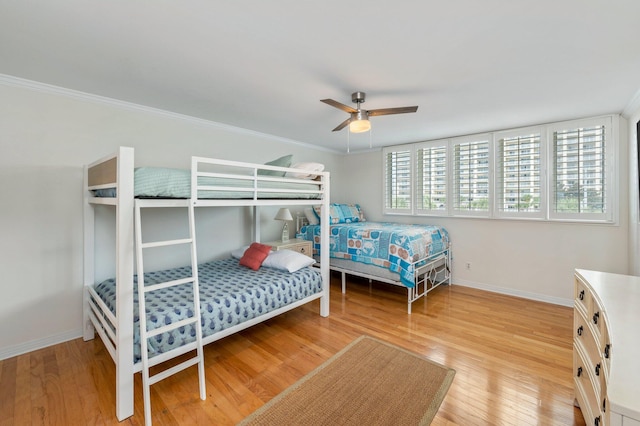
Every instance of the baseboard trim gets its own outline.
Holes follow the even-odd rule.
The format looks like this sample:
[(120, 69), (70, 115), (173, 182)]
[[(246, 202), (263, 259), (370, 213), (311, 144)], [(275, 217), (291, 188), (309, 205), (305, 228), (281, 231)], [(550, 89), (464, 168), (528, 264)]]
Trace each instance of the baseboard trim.
[(72, 330), (43, 338), (34, 340), (5, 348), (0, 348), (0, 360), (6, 359), (44, 348), (78, 338), (82, 338), (82, 332), (81, 328), (76, 330)]
[(555, 297), (541, 294), (528, 292), (481, 283), (465, 280), (457, 279), (453, 284), (501, 294), (517, 297), (538, 301), (569, 307), (573, 307), (574, 299), (568, 299)]

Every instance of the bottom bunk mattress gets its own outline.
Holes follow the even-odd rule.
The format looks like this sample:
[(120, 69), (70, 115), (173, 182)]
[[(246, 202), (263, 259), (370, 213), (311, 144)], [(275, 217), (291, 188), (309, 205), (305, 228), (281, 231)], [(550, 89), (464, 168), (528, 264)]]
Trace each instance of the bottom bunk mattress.
[[(330, 230), (330, 257), (336, 259), (343, 259), (384, 268), (398, 276), (400, 282), (407, 287), (411, 288), (415, 286), (415, 272), (417, 268), (436, 258), (449, 249), (449, 236), (447, 230), (441, 226), (365, 221), (361, 222), (332, 224)], [(320, 225), (308, 225), (301, 228), (297, 237), (312, 241), (314, 254), (318, 254), (320, 249)]]
[[(200, 289), (201, 321), (204, 338), (287, 305), (306, 298), (322, 291), (322, 280), (319, 268), (306, 267), (292, 273), (275, 268), (263, 267), (256, 271), (239, 265), (237, 259), (231, 258), (204, 263), (198, 266), (198, 272)], [(190, 283), (170, 288), (154, 291), (147, 294), (146, 304), (147, 324), (150, 330), (193, 316), (193, 299)], [(195, 340), (195, 327), (191, 325), (149, 338), (150, 355), (166, 352)], [(145, 285), (149, 285), (191, 276), (191, 267), (183, 267), (168, 270), (145, 273)], [(95, 291), (115, 315), (116, 308), (116, 286), (114, 278), (95, 285)], [(134, 277), (134, 362), (140, 361), (140, 342), (138, 306), (137, 277)]]

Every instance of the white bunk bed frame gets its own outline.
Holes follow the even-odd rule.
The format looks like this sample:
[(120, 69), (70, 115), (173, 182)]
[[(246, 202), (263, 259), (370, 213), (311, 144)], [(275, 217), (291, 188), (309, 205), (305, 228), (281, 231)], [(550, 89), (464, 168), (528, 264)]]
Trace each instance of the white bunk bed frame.
[[(120, 422), (134, 414), (134, 373), (143, 371), (142, 362), (134, 363), (134, 311), (133, 284), (135, 254), (134, 214), (136, 202), (134, 198), (134, 148), (120, 147), (116, 153), (84, 166), (84, 305), (83, 310), (84, 340), (92, 340), (97, 332), (115, 363), (116, 369), (116, 416)], [(260, 220), (259, 207), (264, 206), (305, 206), (322, 205), (321, 214), (322, 223), (329, 223), (330, 178), (328, 172), (319, 173), (318, 191), (302, 191), (264, 188), (270, 182), (300, 182), (300, 179), (284, 178), (258, 174), (259, 170), (306, 173), (304, 170), (199, 157), (192, 157), (191, 174), (191, 199), (150, 199), (142, 200), (145, 207), (188, 207), (244, 206), (253, 207), (254, 229), (253, 239), (260, 242)], [(105, 205), (116, 206), (116, 315), (112, 314), (92, 288), (95, 280), (95, 205)], [(312, 301), (320, 298), (320, 316), (329, 316), (329, 295), (330, 281), (329, 258), (329, 226), (321, 232), (320, 268), (323, 283), (322, 292), (201, 339), (203, 344), (208, 344)], [(238, 188), (212, 187), (198, 186), (198, 176), (233, 178), (251, 181), (253, 187), (246, 190), (250, 199), (206, 199), (198, 198), (199, 191), (238, 191)], [(318, 193), (318, 199), (259, 199), (258, 192)], [(216, 165), (245, 171), (243, 175), (209, 173), (200, 170), (205, 165)], [(114, 188), (118, 191), (115, 198), (94, 197), (92, 190)], [(165, 361), (181, 354), (173, 351), (159, 356)], [(253, 171), (249, 177), (246, 173), (247, 169)]]

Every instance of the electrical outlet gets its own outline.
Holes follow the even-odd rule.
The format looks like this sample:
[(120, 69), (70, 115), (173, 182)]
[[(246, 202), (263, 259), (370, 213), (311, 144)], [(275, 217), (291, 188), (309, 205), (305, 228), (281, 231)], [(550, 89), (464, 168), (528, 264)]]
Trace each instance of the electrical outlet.
[(471, 269), (471, 262), (466, 262), (465, 265), (466, 269), (469, 270)]

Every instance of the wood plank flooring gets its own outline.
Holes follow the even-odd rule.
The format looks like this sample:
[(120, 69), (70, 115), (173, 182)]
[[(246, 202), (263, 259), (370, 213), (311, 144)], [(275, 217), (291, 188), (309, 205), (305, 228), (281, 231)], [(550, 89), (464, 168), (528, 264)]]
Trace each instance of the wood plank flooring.
[[(317, 301), (205, 347), (207, 401), (199, 400), (196, 367), (170, 377), (151, 388), (154, 425), (233, 425), (319, 365), (360, 335), (366, 334), (391, 342), (455, 369), (455, 379), (432, 424), (436, 426), (449, 425), (584, 425), (580, 409), (573, 407), (572, 366), (572, 309), (458, 286), (443, 286), (429, 294), (427, 300), (414, 302), (412, 315), (406, 314), (406, 294), (404, 289), (350, 277), (346, 295), (341, 295), (338, 275), (332, 278), (331, 316), (321, 318)], [(87, 342), (78, 339), (5, 360), (0, 362), (0, 425), (118, 425), (115, 415), (114, 364), (99, 339)], [(140, 374), (136, 378), (135, 415), (121, 423), (141, 426), (144, 422)]]

